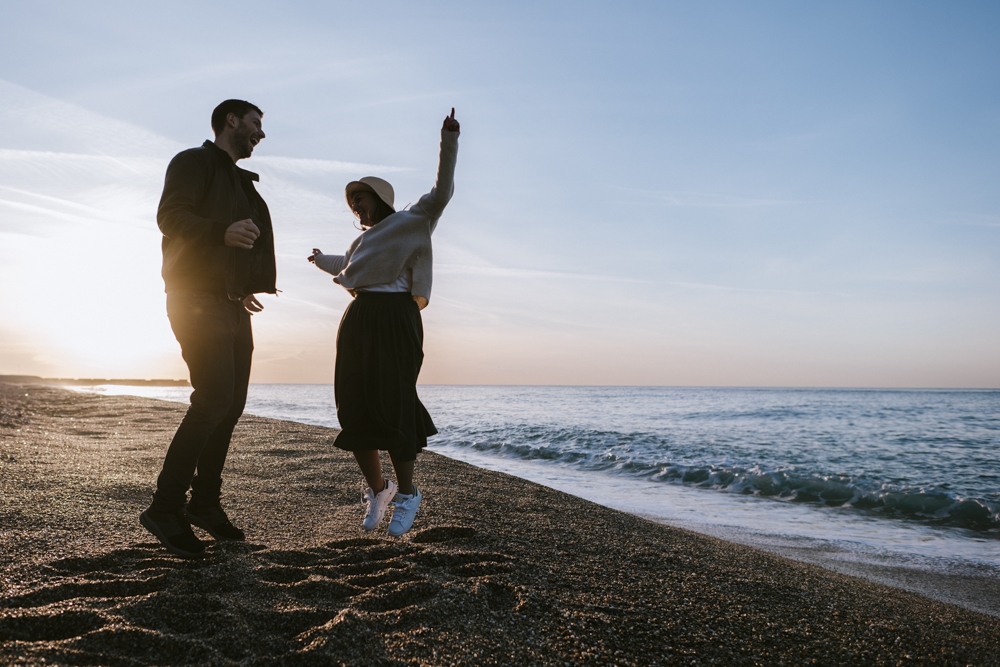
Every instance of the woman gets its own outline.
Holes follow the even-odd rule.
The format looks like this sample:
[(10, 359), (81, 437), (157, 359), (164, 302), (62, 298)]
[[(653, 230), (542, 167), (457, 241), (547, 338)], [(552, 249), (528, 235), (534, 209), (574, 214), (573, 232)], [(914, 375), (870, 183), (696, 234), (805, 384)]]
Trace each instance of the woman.
[[(416, 382), (423, 358), (422, 345), (423, 333), (420, 312), (428, 304), (431, 291), (432, 265), (431, 237), (440, 216), (451, 197), (460, 126), (452, 113), (444, 120), (437, 178), (434, 188), (409, 209), (395, 212), (393, 187), (381, 178), (365, 177), (347, 184), (345, 193), (349, 205), (359, 220), (363, 231), (343, 255), (326, 255), (316, 248), (307, 259), (321, 269), (334, 275), (333, 281), (347, 289), (355, 298), (344, 313), (338, 332), (335, 383), (338, 418), (342, 428), (334, 445), (353, 453), (368, 486), (363, 493), (367, 508), (362, 527), (370, 532), (379, 525), (391, 500), (395, 506), (388, 533), (397, 537), (409, 531), (423, 496), (413, 483), (416, 454), (426, 446), (426, 439), (437, 432), (427, 411), (416, 396)], [(388, 451), (398, 482), (384, 479), (378, 451)]]

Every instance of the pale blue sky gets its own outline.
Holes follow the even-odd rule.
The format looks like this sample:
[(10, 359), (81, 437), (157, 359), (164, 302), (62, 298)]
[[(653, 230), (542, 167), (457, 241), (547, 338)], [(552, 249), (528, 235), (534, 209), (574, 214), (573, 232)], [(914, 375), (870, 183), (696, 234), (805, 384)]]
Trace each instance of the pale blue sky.
[(154, 215), (163, 170), (172, 153), (207, 139), (210, 109), (225, 97), (244, 97), (263, 107), (266, 138), (245, 166), (259, 171), (277, 228), (281, 296), (258, 317), (255, 381), (329, 381), (337, 319), (350, 298), (302, 260), (312, 246), (342, 252), (355, 233), (340, 194), (345, 181), (371, 172), (395, 183), (399, 202), (414, 201), (431, 185), (440, 120), (452, 105), (463, 124), (456, 194), (435, 235), (436, 275), (432, 306), (426, 312), (426, 382), (867, 386), (1000, 386), (1000, 7), (993, 3), (502, 3), (84, 3), (6, 2), (0, 10), (0, 337), (0, 374), (184, 376), (162, 309)]

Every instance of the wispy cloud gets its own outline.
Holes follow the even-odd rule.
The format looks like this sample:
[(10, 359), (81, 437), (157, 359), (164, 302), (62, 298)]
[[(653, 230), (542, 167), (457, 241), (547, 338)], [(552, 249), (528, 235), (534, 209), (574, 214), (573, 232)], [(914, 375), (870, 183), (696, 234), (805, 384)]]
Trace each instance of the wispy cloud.
[(481, 265), (435, 264), (435, 272), (447, 274), (474, 275), (507, 278), (545, 278), (610, 282), (639, 283), (646, 283), (650, 281), (621, 277), (587, 273), (550, 271)]
[[(97, 222), (102, 220), (95, 216), (84, 216), (35, 205), (0, 199), (0, 206), (9, 210), (42, 215), (46, 217), (66, 222)], [(0, 233), (19, 233), (34, 236), (44, 236), (36, 226), (29, 224), (15, 224), (0, 225)]]
[(0, 133), (8, 148), (26, 148), (121, 157), (126, 156), (169, 156), (181, 148), (177, 143), (131, 124), (88, 111), (77, 106), (35, 92), (0, 79), (0, 123), (6, 131)]
[[(32, 175), (40, 177), (55, 170), (77, 170), (91, 177), (99, 175), (115, 176), (138, 176), (159, 186), (165, 164), (163, 159), (155, 157), (140, 157), (136, 156), (120, 157), (105, 154), (79, 153), (10, 149), (0, 149), (0, 175), (9, 178), (24, 178)], [(46, 187), (51, 187), (52, 183), (43, 183)]]
[(604, 319), (591, 317), (589, 311), (579, 311), (579, 318), (559, 317), (549, 311), (535, 307), (508, 306), (493, 302), (486, 304), (479, 302), (472, 302), (435, 294), (432, 298), (434, 304), (446, 307), (450, 310), (458, 311), (475, 316), (476, 327), (490, 328), (506, 322), (516, 322), (523, 326), (541, 326), (547, 329), (578, 332), (583, 331), (599, 331), (618, 326)]
[[(149, 227), (148, 221), (139, 217), (126, 215), (119, 211), (113, 211), (89, 206), (65, 199), (21, 190), (0, 185), (0, 190), (15, 193), (27, 199), (34, 199), (39, 203), (31, 203), (0, 198), (0, 205), (12, 210), (41, 215), (63, 221), (79, 223), (84, 222), (109, 222), (144, 229)], [(0, 231), (6, 231), (7, 225), (0, 225)]]
[(846, 298), (850, 295), (838, 292), (801, 290), (774, 288), (760, 288), (741, 286), (724, 285), (705, 283), (682, 281), (668, 281), (663, 284), (678, 287), (725, 292), (738, 292), (764, 294), (776, 294), (802, 296), (836, 296)]
[(312, 309), (330, 313), (340, 314), (343, 310), (343, 308), (336, 308), (310, 300), (290, 297), (285, 294), (281, 294), (281, 300), (290, 303), (302, 305)]
[(467, 91), (449, 90), (441, 90), (432, 92), (400, 96), (394, 96), (354, 103), (342, 104), (335, 107), (336, 111), (356, 111), (394, 105), (404, 105), (423, 100), (438, 99), (460, 99), (467, 95)]
[(974, 215), (940, 222), (937, 224), (952, 226), (966, 226), (992, 228), (1000, 228), (1000, 218), (993, 216), (978, 216)]
[(799, 150), (815, 145), (818, 141), (829, 135), (829, 129), (821, 131), (807, 132), (761, 139), (751, 142), (751, 145), (759, 150), (770, 151), (776, 151)]
[(793, 200), (766, 198), (750, 198), (699, 192), (673, 192), (613, 186), (618, 190), (644, 196), (658, 201), (667, 206), (697, 208), (751, 208), (795, 205), (803, 202)]
[(257, 72), (259, 66), (244, 59), (237, 59), (230, 61), (212, 62), (178, 70), (168, 69), (158, 74), (146, 72), (141, 76), (127, 78), (115, 77), (112, 82), (91, 87), (85, 93), (85, 100), (81, 103), (86, 104), (86, 99), (94, 99), (104, 96), (121, 96), (126, 92), (132, 96), (139, 96), (151, 91), (161, 94), (164, 89), (190, 87), (194, 84), (227, 78), (231, 79)]
[(413, 171), (413, 168), (363, 163), (328, 160), (271, 156), (262, 156), (254, 159), (254, 168), (261, 168), (278, 170), (290, 175), (302, 176), (307, 175), (337, 173), (355, 174), (361, 172), (370, 172), (393, 173)]

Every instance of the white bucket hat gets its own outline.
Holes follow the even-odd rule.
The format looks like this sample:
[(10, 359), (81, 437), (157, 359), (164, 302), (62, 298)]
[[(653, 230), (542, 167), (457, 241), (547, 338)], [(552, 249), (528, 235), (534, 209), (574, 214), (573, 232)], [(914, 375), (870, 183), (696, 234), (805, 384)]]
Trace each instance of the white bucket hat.
[(378, 197), (394, 211), (394, 191), (391, 185), (386, 181), (380, 178), (372, 176), (367, 176), (358, 180), (348, 183), (345, 189), (345, 194), (348, 205), (352, 207), (352, 195), (359, 190), (372, 192)]

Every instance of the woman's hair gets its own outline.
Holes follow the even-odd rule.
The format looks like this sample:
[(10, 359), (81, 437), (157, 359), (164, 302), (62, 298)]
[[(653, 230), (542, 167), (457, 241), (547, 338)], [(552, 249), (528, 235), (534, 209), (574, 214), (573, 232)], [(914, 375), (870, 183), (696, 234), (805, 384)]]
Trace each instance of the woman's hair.
[(395, 210), (380, 198), (378, 198), (378, 205), (375, 212), (376, 218), (380, 221), (396, 212)]
[(376, 194), (374, 194), (375, 198), (377, 201), (377, 206), (373, 216), (376, 222), (380, 222), (387, 217), (396, 211), (385, 202)]

